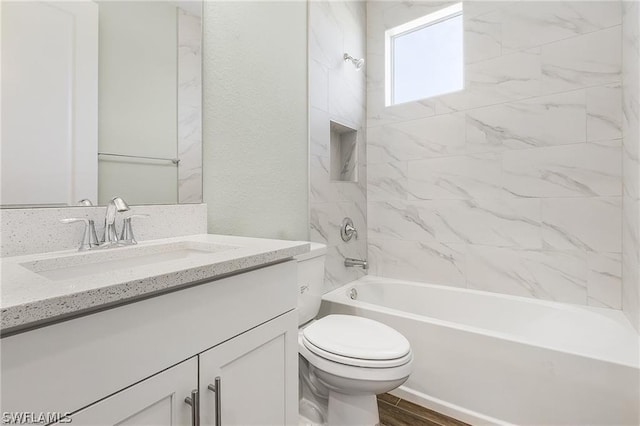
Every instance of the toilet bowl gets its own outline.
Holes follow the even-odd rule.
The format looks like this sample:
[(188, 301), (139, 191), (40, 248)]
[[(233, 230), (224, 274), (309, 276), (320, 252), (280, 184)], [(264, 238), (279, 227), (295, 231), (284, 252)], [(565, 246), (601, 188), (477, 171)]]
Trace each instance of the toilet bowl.
[(311, 252), (298, 258), (300, 327), (298, 339), (300, 360), (299, 374), (300, 378), (300, 424), (310, 425), (373, 426), (379, 423), (376, 395), (390, 391), (405, 382), (411, 373), (412, 357), (410, 345), (406, 338), (390, 327), (370, 319), (347, 315), (331, 315), (318, 319), (313, 319), (319, 310), (324, 273), (324, 258), (326, 246), (312, 242)]
[(388, 326), (369, 319), (344, 315), (329, 315), (314, 322), (299, 333), (299, 353), (309, 364), (308, 373), (326, 390), (323, 395), (328, 401), (324, 417), (328, 425), (375, 425), (379, 423), (376, 395), (395, 389), (407, 380), (411, 371), (412, 357), (408, 341), (400, 334)]

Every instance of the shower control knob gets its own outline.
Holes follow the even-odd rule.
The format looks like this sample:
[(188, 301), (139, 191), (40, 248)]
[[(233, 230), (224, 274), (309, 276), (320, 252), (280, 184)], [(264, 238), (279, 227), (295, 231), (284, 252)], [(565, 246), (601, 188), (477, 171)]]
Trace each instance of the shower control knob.
[(341, 227), (341, 237), (343, 241), (348, 242), (354, 237), (357, 239), (357, 231), (355, 227), (351, 218), (347, 217), (343, 220)]

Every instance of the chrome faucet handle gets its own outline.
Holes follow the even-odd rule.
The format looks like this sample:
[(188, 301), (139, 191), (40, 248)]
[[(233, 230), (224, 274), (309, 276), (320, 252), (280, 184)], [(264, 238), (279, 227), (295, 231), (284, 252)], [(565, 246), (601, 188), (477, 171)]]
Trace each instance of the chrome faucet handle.
[(133, 245), (137, 244), (133, 231), (132, 224), (132, 218), (147, 218), (150, 216), (147, 214), (133, 214), (123, 219), (123, 225), (120, 237), (120, 243), (126, 245)]
[(358, 238), (357, 230), (354, 226), (352, 219), (346, 216), (343, 220), (340, 231), (342, 240), (346, 242), (350, 241), (353, 237)]
[(94, 221), (89, 219), (83, 218), (69, 218), (65, 219), (61, 219), (60, 222), (67, 224), (79, 222), (84, 222), (85, 224), (83, 238), (79, 247), (77, 251), (83, 251), (92, 249), (99, 246), (97, 235), (96, 233)]
[(356, 239), (358, 238), (357, 230), (352, 226), (348, 224), (345, 227), (345, 233), (349, 234), (353, 234)]

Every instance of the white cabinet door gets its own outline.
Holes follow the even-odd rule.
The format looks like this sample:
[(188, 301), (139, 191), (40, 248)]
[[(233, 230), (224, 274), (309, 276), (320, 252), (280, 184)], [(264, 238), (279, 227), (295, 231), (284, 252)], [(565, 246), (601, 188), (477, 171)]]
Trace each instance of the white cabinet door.
[(71, 422), (74, 426), (105, 425), (167, 426), (191, 424), (191, 408), (184, 400), (193, 390), (197, 389), (198, 365), (196, 356), (115, 394), (72, 415)]
[[(225, 426), (238, 425), (245, 426), (290, 425), (297, 424), (297, 396), (298, 390), (297, 371), (297, 311), (294, 310), (207, 351), (200, 355), (200, 391), (201, 419), (202, 425), (215, 425), (216, 410), (220, 410), (221, 424)], [(209, 390), (209, 385), (215, 385), (215, 377), (219, 377), (220, 406), (216, 407), (216, 392)]]

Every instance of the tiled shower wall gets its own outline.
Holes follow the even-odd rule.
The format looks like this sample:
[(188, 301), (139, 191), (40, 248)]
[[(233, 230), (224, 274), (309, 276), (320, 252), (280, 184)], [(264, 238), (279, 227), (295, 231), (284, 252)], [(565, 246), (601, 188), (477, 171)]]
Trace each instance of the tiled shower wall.
[(640, 4), (636, 1), (624, 1), (623, 6), (623, 68), (623, 225), (623, 238), (622, 242), (623, 252), (623, 309), (637, 330), (640, 331), (640, 193), (640, 162), (639, 158), (640, 148)]
[(621, 109), (621, 2), (464, 2), (465, 87), (463, 91), (422, 101), (384, 108), (384, 30), (447, 6), (447, 2), (410, 2), (369, 2), (367, 10), (367, 74), (368, 251), (372, 274), (594, 306), (621, 307), (622, 114)]
[[(309, 6), (310, 140), (310, 236), (312, 241), (328, 244), (325, 273), (325, 292), (365, 275), (363, 269), (345, 268), (343, 263), (346, 256), (365, 260), (367, 251), (366, 194), (365, 100), (366, 96), (365, 72), (344, 61), (343, 54), (348, 53), (357, 58), (363, 58), (365, 54), (366, 7), (364, 2), (352, 1), (310, 1)], [(330, 177), (331, 160), (330, 137), (330, 124), (331, 120), (357, 131), (355, 166), (357, 173), (357, 182), (332, 181)], [(358, 232), (358, 238), (345, 243), (340, 238), (340, 225), (344, 217), (351, 217)]]

